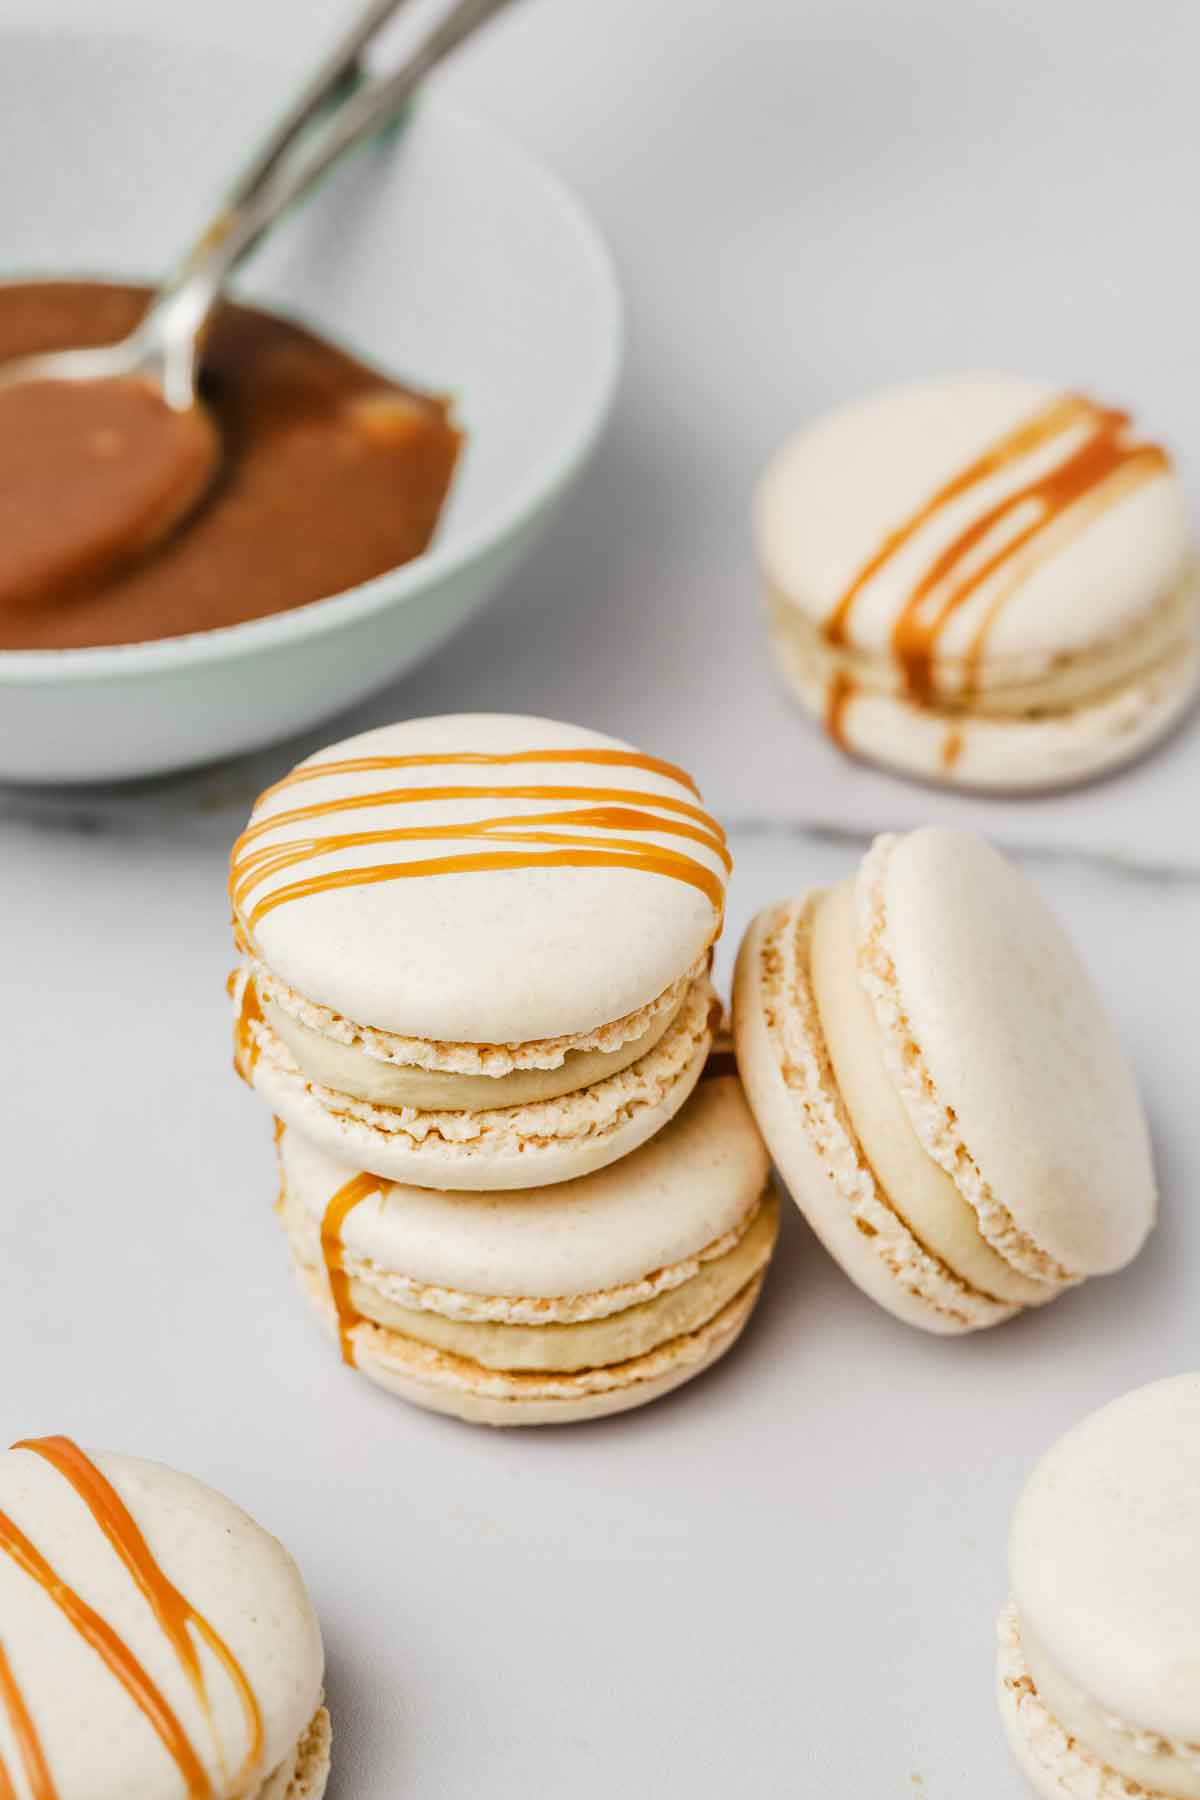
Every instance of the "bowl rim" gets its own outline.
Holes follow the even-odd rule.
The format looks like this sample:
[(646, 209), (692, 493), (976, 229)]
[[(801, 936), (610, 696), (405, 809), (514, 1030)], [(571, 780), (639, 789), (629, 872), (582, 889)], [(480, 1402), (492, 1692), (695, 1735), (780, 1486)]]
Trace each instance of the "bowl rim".
[[(599, 300), (604, 324), (602, 350), (582, 398), (558, 436), (507, 498), (491, 507), (470, 530), (360, 584), (266, 617), (161, 639), (62, 649), (0, 650), (0, 687), (72, 683), (186, 671), (199, 666), (250, 658), (360, 622), (460, 573), (503, 545), (573, 480), (592, 452), (610, 416), (625, 360), (626, 309), (613, 254), (588, 210), (563, 178), (499, 126), (435, 91), (422, 93), (413, 105), (452, 127), (502, 148), (555, 205), (575, 239)], [(204, 56), (205, 45), (181, 45), (163, 33), (130, 31), (65, 33), (36, 28), (0, 32), (0, 44), (80, 48), (177, 49), (186, 56)], [(272, 58), (235, 53), (243, 64), (277, 72), (280, 66)], [(13, 281), (40, 277), (14, 274)]]

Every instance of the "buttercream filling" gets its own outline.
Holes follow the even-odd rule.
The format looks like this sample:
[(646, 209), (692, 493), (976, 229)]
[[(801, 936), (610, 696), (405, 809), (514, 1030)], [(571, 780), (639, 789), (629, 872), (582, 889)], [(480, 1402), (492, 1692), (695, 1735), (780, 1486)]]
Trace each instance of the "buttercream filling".
[[(1194, 566), (1183, 574), (1176, 588), (1123, 636), (1081, 652), (1054, 659), (1004, 664), (983, 660), (977, 667), (939, 657), (934, 668), (935, 711), (1023, 719), (1071, 713), (1083, 706), (1100, 703), (1118, 689), (1138, 681), (1188, 648), (1196, 639), (1200, 579)], [(897, 660), (831, 644), (819, 624), (775, 587), (768, 585), (767, 602), (771, 634), (784, 661), (817, 694), (824, 694), (835, 680), (847, 681), (855, 691), (905, 698), (903, 671)]]
[(811, 944), (811, 975), (818, 1014), (835, 1079), (860, 1146), (890, 1204), (912, 1233), (968, 1286), (989, 1297), (1016, 1305), (1037, 1305), (1052, 1297), (1058, 1288), (1015, 1271), (982, 1237), (976, 1214), (949, 1176), (925, 1153), (886, 1069), (877, 1021), (859, 975), (854, 878), (826, 892), (815, 907)]
[[(463, 1307), (452, 1304), (449, 1313), (402, 1305), (365, 1260), (347, 1254), (351, 1304), (358, 1317), (439, 1351), (497, 1371), (575, 1373), (619, 1364), (644, 1355), (707, 1324), (764, 1269), (772, 1254), (779, 1226), (778, 1198), (768, 1190), (732, 1246), (711, 1260), (701, 1255), (699, 1270), (686, 1281), (636, 1305), (574, 1322), (533, 1324), (463, 1318)], [(297, 1218), (294, 1206), (285, 1201), (285, 1217), (295, 1257), (311, 1273), (316, 1274), (316, 1236), (311, 1220)]]
[(1200, 1800), (1200, 1744), (1182, 1742), (1129, 1723), (1094, 1701), (1058, 1667), (1015, 1607), (1010, 1605), (1001, 1619), (1001, 1679), (1017, 1706), (1029, 1745), (1038, 1758), (1061, 1775), (1066, 1793), (1087, 1800), (1183, 1800)]
[(517, 1068), (504, 1075), (474, 1074), (400, 1064), (372, 1055), (359, 1044), (345, 1044), (300, 1021), (272, 999), (263, 999), (263, 1014), (308, 1078), (336, 1092), (377, 1105), (433, 1110), (486, 1110), (553, 1099), (589, 1086), (631, 1066), (657, 1044), (677, 1018), (685, 997), (682, 992), (672, 1005), (658, 1013), (639, 1034), (613, 1049), (566, 1050), (556, 1068)]

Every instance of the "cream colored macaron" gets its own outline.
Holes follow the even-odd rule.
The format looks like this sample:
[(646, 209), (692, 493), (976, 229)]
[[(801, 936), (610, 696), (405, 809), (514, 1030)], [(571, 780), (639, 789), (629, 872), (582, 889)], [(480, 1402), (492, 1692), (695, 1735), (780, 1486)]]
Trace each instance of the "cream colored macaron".
[(396, 1181), (448, 1189), (521, 1188), (578, 1177), (635, 1150), (676, 1113), (699, 1078), (711, 1040), (715, 1008), (707, 970), (721, 924), (729, 859), (723, 835), (683, 771), (610, 738), (566, 724), (500, 715), (466, 715), (414, 721), (365, 734), (312, 757), (261, 797), (232, 856), (231, 891), (242, 966), (232, 985), (239, 1012), (237, 1063), (277, 1114), (341, 1161)]
[(680, 1113), (654, 1140), (616, 1165), (555, 1186), (514, 1193), (449, 1193), (396, 1185), (348, 1170), (289, 1127), (280, 1133), (281, 1215), (302, 1289), (340, 1345), (344, 1359), (408, 1401), (470, 1421), (501, 1425), (569, 1422), (622, 1411), (663, 1395), (709, 1366), (735, 1341), (754, 1306), (776, 1238), (779, 1205), (768, 1187), (768, 1157), (734, 1076), (705, 1077)]
[(1085, 779), (1128, 761), (1166, 732), (1185, 710), (1197, 687), (1197, 584), (1186, 494), (1168, 456), (1121, 413), (1075, 394), (1017, 377), (969, 377), (897, 387), (853, 403), (805, 428), (770, 464), (757, 495), (756, 532), (775, 654), (791, 687), (843, 748), (909, 775), (979, 788), (1038, 789)]
[(957, 831), (927, 829), (878, 839), (853, 879), (764, 909), (754, 920), (741, 947), (735, 977), (733, 1020), (738, 1062), (749, 1100), (784, 1181), (825, 1246), (862, 1290), (902, 1320), (934, 1332), (952, 1333), (995, 1324), (1085, 1278), (1118, 1269), (1136, 1255), (1154, 1220), (1155, 1188), (1147, 1130), (1134, 1082), (1093, 984), (1060, 926), (1024, 875), (982, 839)]
[(998, 1693), (1002, 1718), (1019, 1765), (1037, 1795), (1050, 1800), (1200, 1800), (1200, 1374), (1192, 1373), (1146, 1386), (1101, 1409), (1068, 1432), (1037, 1465), (1021, 1496), (1013, 1522), (1010, 1549), (1012, 1600), (1000, 1619)]
[(46, 1800), (321, 1800), (330, 1765), (330, 1723), (322, 1703), (323, 1654), (319, 1627), (299, 1572), (284, 1548), (229, 1501), (194, 1479), (157, 1464), (122, 1455), (85, 1453), (67, 1438), (48, 1436), (0, 1453), (0, 1794)]

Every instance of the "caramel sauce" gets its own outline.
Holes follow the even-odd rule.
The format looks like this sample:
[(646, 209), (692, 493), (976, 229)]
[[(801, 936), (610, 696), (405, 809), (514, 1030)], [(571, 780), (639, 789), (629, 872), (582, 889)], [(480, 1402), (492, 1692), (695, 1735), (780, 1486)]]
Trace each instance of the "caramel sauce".
[(942, 769), (948, 773), (956, 766), (963, 749), (963, 732), (957, 727), (953, 727), (947, 731), (943, 741), (941, 755)]
[[(286, 809), (248, 825), (233, 849), (230, 883), (234, 908), (240, 910), (262, 881), (296, 864), (351, 848), (400, 842), (474, 839), (535, 849), (491, 849), (407, 862), (375, 864), (311, 875), (276, 889), (251, 908), (247, 922), (251, 930), (277, 906), (332, 889), (437, 875), (539, 867), (624, 867), (681, 880), (703, 892), (719, 915), (724, 907), (724, 883), (709, 867), (683, 852), (630, 837), (599, 836), (598, 832), (658, 833), (697, 842), (729, 869), (732, 865), (722, 829), (701, 807), (675, 797), (636, 789), (537, 784), (509, 786), (455, 785), (381, 790)], [(480, 799), (591, 803), (545, 813), (504, 813), (485, 819), (302, 838), (252, 847), (265, 833), (339, 813), (397, 805)], [(494, 763), (562, 761), (639, 767), (681, 778), (694, 793), (693, 783), (670, 765), (631, 751), (524, 751), (496, 756), (480, 753), (358, 759), (302, 767), (266, 793), (271, 794), (326, 774), (467, 762)]]
[(24, 1574), (37, 1583), (58, 1608), (76, 1632), (102, 1660), (153, 1729), (179, 1770), (190, 1800), (212, 1800), (212, 1785), (178, 1718), (144, 1667), (112, 1627), (71, 1588), (6, 1513), (0, 1510), (0, 1551), (8, 1556)]
[(320, 1242), (331, 1294), (337, 1314), (340, 1351), (344, 1363), (355, 1367), (354, 1347), (351, 1334), (359, 1319), (350, 1295), (350, 1277), (345, 1266), (345, 1253), (342, 1234), (346, 1219), (354, 1208), (373, 1193), (382, 1191), (386, 1184), (378, 1177), (364, 1173), (354, 1176), (335, 1192), (325, 1209), (320, 1230)]
[(699, 797), (699, 790), (688, 773), (668, 761), (635, 751), (599, 748), (561, 748), (510, 752), (451, 752), (438, 755), (415, 754), (350, 758), (301, 765), (264, 792), (259, 803), (281, 790), (315, 779), (354, 773), (378, 773), (407, 768), (437, 766), (513, 766), (533, 764), (570, 764), (641, 769), (673, 780)]
[[(59, 1800), (58, 1791), (50, 1772), (35, 1725), (27, 1707), (3, 1646), (0, 1641), (0, 1706), (8, 1717), (12, 1735), (16, 1742), (31, 1800)], [(17, 1800), (16, 1791), (4, 1762), (0, 1758), (0, 1800)]]
[(40, 1455), (74, 1488), (145, 1598), (173, 1650), (205, 1716), (221, 1754), (209, 1696), (192, 1630), (222, 1666), (239, 1698), (246, 1721), (249, 1746), (236, 1783), (242, 1791), (262, 1759), (263, 1725), (258, 1701), (239, 1661), (212, 1625), (171, 1582), (154, 1557), (141, 1530), (118, 1493), (88, 1456), (65, 1436), (22, 1441), (13, 1447)]
[(825, 723), (828, 736), (839, 749), (846, 751), (848, 747), (844, 729), (844, 716), (846, 708), (855, 693), (853, 681), (845, 671), (838, 669), (832, 674), (827, 694)]
[(248, 1085), (252, 1085), (254, 1073), (260, 1053), (251, 1028), (252, 1024), (262, 1022), (262, 1014), (254, 979), (248, 976), (243, 990), (242, 1001), (234, 1031), (234, 1068)]
[[(1076, 394), (1064, 394), (1000, 439), (932, 495), (915, 513), (887, 535), (836, 602), (824, 626), (828, 642), (844, 647), (852, 608), (869, 581), (940, 512), (987, 480), (1071, 430), (1085, 424), (1087, 435), (1061, 462), (988, 507), (940, 552), (908, 594), (893, 627), (892, 648), (910, 697), (926, 706), (936, 699), (935, 664), (939, 639), (950, 620), (985, 583), (1019, 561), (1022, 575), (1045, 558), (1056, 543), (1055, 529), (1070, 511), (1087, 502), (1087, 519), (1094, 517), (1135, 486), (1170, 465), (1166, 452), (1156, 445), (1128, 441), (1129, 415), (1100, 407)], [(994, 602), (971, 646), (968, 681), (981, 659), (986, 634), (1001, 607)], [(984, 545), (991, 534), (1008, 523), (1015, 527), (1002, 546), (988, 554)], [(1025, 524), (1016, 524), (1023, 510), (1031, 515)], [(1004, 590), (1005, 599), (1019, 583), (1012, 581)]]

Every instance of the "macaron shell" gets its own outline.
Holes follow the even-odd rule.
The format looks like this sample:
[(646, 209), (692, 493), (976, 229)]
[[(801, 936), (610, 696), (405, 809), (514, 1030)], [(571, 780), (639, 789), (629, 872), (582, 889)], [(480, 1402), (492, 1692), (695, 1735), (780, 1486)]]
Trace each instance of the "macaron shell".
[[(701, 956), (719, 932), (722, 914), (709, 893), (660, 867), (555, 866), (555, 845), (533, 845), (539, 864), (340, 885), (277, 905), (255, 921), (254, 908), (302, 876), (522, 849), (510, 840), (442, 836), (351, 845), (266, 872), (242, 901), (242, 928), (275, 974), (301, 994), (359, 1024), (424, 1039), (504, 1044), (590, 1032), (653, 1001)], [(465, 764), (433, 760), (427, 765), (342, 772), (282, 785), (261, 798), (252, 816), (252, 830), (273, 818), (282, 821), (235, 852), (234, 869), (245, 868), (245, 854), (322, 835), (463, 828), (487, 819), (562, 814), (539, 829), (564, 837), (683, 858), (721, 893), (727, 872), (694, 788), (657, 768), (579, 761)], [(412, 721), (363, 734), (320, 752), (303, 770), (359, 758), (497, 756), (536, 751), (631, 752), (625, 743), (575, 726), (533, 718), (479, 714)], [(601, 825), (572, 816), (596, 807), (617, 809), (612, 824)], [(287, 815), (317, 805), (330, 811), (289, 821)], [(445, 796), (446, 789), (483, 789), (482, 795)], [(429, 801), (393, 797), (427, 791)]]
[(1038, 1464), (1024, 1489), (1014, 1517), (1010, 1548), (1012, 1587), (1019, 1614), (1058, 1668), (1099, 1707), (1131, 1727), (1190, 1745), (1200, 1741), (1200, 1374), (1186, 1374), (1137, 1390), (1093, 1414), (1067, 1433)]
[[(894, 388), (853, 403), (803, 430), (772, 462), (760, 488), (756, 512), (759, 553), (768, 578), (807, 616), (824, 623), (859, 572), (893, 532), (910, 520), (933, 495), (1019, 425), (1039, 414), (1062, 390), (1011, 376), (952, 378)], [(1155, 605), (1177, 581), (1189, 555), (1190, 525), (1186, 494), (1174, 470), (1165, 470), (1122, 496), (1024, 574), (988, 630), (983, 649), (984, 662), (1066, 655), (1120, 635)], [(890, 657), (894, 625), (909, 594), (941, 550), (993, 504), (1058, 463), (1083, 429), (971, 487), (893, 555), (859, 593), (847, 619), (847, 642), (873, 655)], [(949, 661), (967, 656), (981, 618), (974, 601), (960, 608), (941, 635), (938, 654)]]
[[(362, 1201), (347, 1217), (341, 1235), (347, 1250), (382, 1271), (397, 1271), (417, 1283), (478, 1295), (532, 1299), (594, 1294), (626, 1286), (695, 1257), (744, 1225), (761, 1198), (768, 1174), (767, 1154), (736, 1079), (724, 1077), (702, 1080), (682, 1111), (643, 1148), (598, 1172), (547, 1187), (494, 1194), (437, 1192), (412, 1186), (393, 1186)], [(288, 1193), (317, 1221), (352, 1172), (297, 1132), (287, 1130), (280, 1141), (281, 1169)]]
[[(704, 1372), (734, 1345), (753, 1311), (765, 1277), (759, 1276), (703, 1328), (629, 1363), (574, 1375), (506, 1375), (444, 1354), (374, 1326), (359, 1324), (354, 1330), (356, 1366), (364, 1374), (393, 1393), (421, 1407), (471, 1423), (507, 1426), (571, 1423), (605, 1417), (650, 1403)], [(333, 1310), (322, 1290), (309, 1280), (304, 1291), (331, 1333), (334, 1328)]]
[(717, 1006), (705, 979), (695, 984), (675, 1024), (649, 1053), (631, 1067), (583, 1091), (529, 1106), (475, 1113), (414, 1114), (371, 1107), (310, 1083), (278, 1040), (261, 1024), (254, 1026), (259, 1049), (252, 1068), (252, 1083), (280, 1119), (346, 1166), (417, 1187), (462, 1190), (506, 1190), (544, 1186), (592, 1173), (640, 1148), (677, 1114), (701, 1077), (710, 1045)]
[[(1067, 1736), (1031, 1693), (1008, 1611), (1001, 1621), (996, 1678), (997, 1704), (1010, 1749), (1032, 1792), (1042, 1800), (1130, 1800), (1128, 1787), (1118, 1776), (1108, 1780), (1103, 1770), (1069, 1743)], [(1143, 1800), (1167, 1800), (1146, 1792)]]
[(812, 908), (820, 892), (764, 909), (751, 924), (740, 949), (734, 978), (733, 1027), (738, 1065), (751, 1108), (785, 1186), (830, 1254), (863, 1292), (902, 1322), (936, 1334), (954, 1334), (1004, 1321), (1015, 1310), (970, 1291), (922, 1247), (882, 1197), (861, 1155), (825, 1061), (805, 966)]
[[(223, 1637), (244, 1671), (263, 1717), (261, 1780), (291, 1758), (299, 1741), (308, 1736), (320, 1703), (323, 1657), (319, 1629), (299, 1573), (284, 1548), (226, 1499), (185, 1475), (133, 1457), (105, 1454), (92, 1459), (126, 1504), (164, 1573)], [(7, 1555), (0, 1555), (0, 1612), (6, 1656), (31, 1715), (61, 1800), (186, 1800), (184, 1778), (147, 1719), (89, 1644), (72, 1627), (51, 1596)], [(0, 1453), (0, 1511), (27, 1536), (65, 1584), (106, 1620), (163, 1693), (209, 1773), (217, 1800), (232, 1800), (238, 1767), (248, 1748), (246, 1718), (234, 1686), (207, 1655), (202, 1659), (213, 1717), (211, 1727), (169, 1641), (129, 1572), (70, 1483), (44, 1459), (28, 1449)], [(9, 1771), (23, 1767), (6, 1714), (0, 1708), (0, 1752)], [(217, 1762), (214, 1728), (227, 1769)]]
[[(967, 710), (951, 713), (915, 705), (905, 695), (852, 685), (837, 712), (838, 739), (846, 750), (882, 767), (936, 784), (995, 793), (1044, 791), (1090, 780), (1134, 761), (1170, 733), (1191, 708), (1200, 684), (1200, 663), (1194, 630), (1169, 657), (1092, 701), (1080, 700), (1062, 712), (998, 714)], [(810, 715), (825, 722), (830, 708), (830, 680), (825, 664), (812, 658), (778, 617), (772, 629), (772, 648), (784, 678)]]
[(332, 1750), (332, 1727), (328, 1711), (322, 1706), (315, 1715), (308, 1731), (297, 1746), (294, 1756), (280, 1768), (253, 1800), (323, 1800), (331, 1770)]
[(985, 1235), (1015, 1266), (1033, 1274), (1084, 1276), (1116, 1270), (1136, 1255), (1153, 1223), (1156, 1201), (1148, 1132), (1134, 1082), (1099, 996), (1068, 938), (1029, 881), (989, 844), (967, 833), (929, 827), (900, 838), (879, 839), (858, 875), (860, 940), (872, 963), (864, 978), (881, 1030), (886, 1061), (921, 1142), (975, 1203)]

